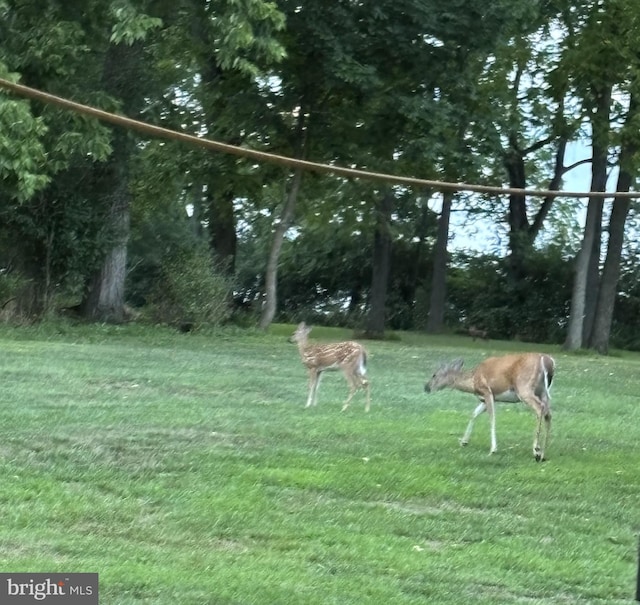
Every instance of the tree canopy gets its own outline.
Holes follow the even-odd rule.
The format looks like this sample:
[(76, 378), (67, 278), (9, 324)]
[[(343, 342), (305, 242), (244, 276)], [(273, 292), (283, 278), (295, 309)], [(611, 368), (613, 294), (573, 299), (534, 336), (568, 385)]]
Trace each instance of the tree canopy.
[[(448, 192), (308, 173), (151, 138), (53, 106), (0, 92), (0, 303), (5, 320), (35, 320), (67, 310), (92, 321), (123, 321), (134, 315), (188, 327), (233, 319), (266, 327), (276, 318), (346, 324), (377, 338), (388, 329), (467, 330), (472, 326), (488, 331), (491, 337), (563, 342), (567, 348), (637, 346), (629, 311), (636, 296), (633, 239), (637, 203), (622, 195), (609, 202), (593, 195), (587, 204), (558, 196), (496, 195)], [(54, 94), (190, 134), (301, 159), (428, 179), (560, 191), (577, 165), (589, 165), (591, 192), (604, 191), (613, 174), (617, 193), (633, 191), (638, 177), (638, 37), (640, 18), (633, 0), (519, 2), (383, 0), (374, 4), (341, 0), (310, 3), (257, 0), (199, 2), (0, 0), (0, 76)], [(471, 234), (480, 221), (506, 236), (502, 246), (475, 252), (451, 248), (452, 224), (466, 224)], [(567, 161), (569, 146), (592, 151), (572, 166)]]

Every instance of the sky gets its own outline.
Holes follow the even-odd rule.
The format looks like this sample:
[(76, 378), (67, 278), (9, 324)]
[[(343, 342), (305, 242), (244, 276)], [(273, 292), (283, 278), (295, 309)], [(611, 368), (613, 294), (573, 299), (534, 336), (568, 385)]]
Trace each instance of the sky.
[[(506, 253), (508, 241), (508, 234), (506, 220), (497, 226), (494, 220), (477, 216), (471, 217), (461, 211), (452, 213), (450, 228), (450, 250), (454, 251), (461, 250), (483, 253), (497, 250)], [(590, 164), (583, 164), (568, 172), (565, 176), (562, 189), (566, 191), (589, 192), (591, 173)], [(565, 160), (567, 166), (590, 157), (591, 153), (590, 147), (581, 142), (568, 144)], [(576, 217), (581, 230), (586, 219), (586, 198), (582, 198), (583, 208)], [(615, 191), (616, 173), (611, 173), (606, 190)], [(439, 212), (441, 208), (441, 199), (435, 199), (429, 204), (433, 210)], [(508, 198), (504, 196), (505, 214), (508, 209)]]

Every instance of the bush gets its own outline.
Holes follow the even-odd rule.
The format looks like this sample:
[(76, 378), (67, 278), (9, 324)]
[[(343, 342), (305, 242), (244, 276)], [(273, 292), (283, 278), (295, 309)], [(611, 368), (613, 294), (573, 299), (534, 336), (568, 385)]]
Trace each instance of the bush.
[(154, 321), (171, 325), (188, 330), (197, 329), (205, 325), (220, 325), (228, 319), (231, 313), (230, 302), (232, 287), (228, 278), (216, 272), (208, 252), (201, 250), (195, 250), (181, 255), (165, 262), (160, 270), (160, 275), (148, 299), (150, 312)]
[(474, 326), (488, 331), (491, 337), (497, 339), (512, 339), (534, 342), (560, 343), (564, 338), (571, 297), (572, 273), (571, 263), (564, 259), (559, 250), (551, 247), (543, 251), (534, 251), (527, 257), (524, 268), (524, 277), (515, 284), (508, 277), (507, 260), (492, 256), (459, 257), (457, 266), (452, 269), (448, 282), (448, 310), (447, 321), (453, 328), (466, 328)]
[(2, 272), (0, 275), (0, 321), (6, 322), (13, 321), (18, 321), (26, 318), (21, 316), (18, 301), (23, 292), (28, 285), (27, 280), (13, 273)]

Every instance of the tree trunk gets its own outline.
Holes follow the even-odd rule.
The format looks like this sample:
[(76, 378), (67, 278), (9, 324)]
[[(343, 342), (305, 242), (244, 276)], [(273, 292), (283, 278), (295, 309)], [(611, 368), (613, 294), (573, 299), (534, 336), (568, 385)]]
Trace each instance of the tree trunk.
[[(528, 231), (529, 227), (526, 204), (526, 197), (519, 193), (511, 193), (509, 197), (509, 211), (508, 215), (509, 227), (509, 254), (508, 261), (509, 279), (512, 289), (516, 288), (522, 277), (524, 271), (523, 266), (530, 244)], [(516, 136), (511, 136), (510, 141), (510, 147), (504, 158), (504, 163), (509, 179), (509, 188), (522, 189), (526, 188), (526, 176), (524, 155), (517, 145)]]
[[(601, 227), (603, 200), (591, 197), (588, 204), (586, 221), (582, 244), (576, 260), (576, 264), (567, 335), (564, 345), (565, 350), (576, 350), (586, 345), (592, 326), (591, 322), (596, 308), (591, 309), (591, 301), (597, 300), (597, 278), (594, 284), (594, 266), (599, 260), (596, 255), (600, 248)], [(606, 191), (608, 146), (610, 122), (609, 113), (611, 98), (611, 87), (605, 87), (594, 91), (593, 113), (591, 111), (592, 139), (592, 168), (591, 191)]]
[[(615, 197), (613, 203), (612, 211), (609, 222), (607, 252), (602, 274), (595, 315), (595, 320), (589, 345), (601, 354), (608, 354), (610, 334), (619, 277), (626, 220), (629, 212), (631, 202), (630, 198)], [(634, 132), (629, 140), (623, 137), (619, 160), (619, 172), (616, 192), (628, 192), (634, 181), (633, 159), (637, 151)], [(624, 124), (633, 129), (632, 123), (637, 117), (640, 107), (636, 100), (636, 96), (631, 96), (629, 110)]]
[(129, 194), (126, 190), (127, 182), (123, 182), (120, 192), (115, 192), (109, 216), (109, 230), (113, 238), (113, 244), (107, 252), (98, 271), (92, 275), (81, 307), (82, 315), (88, 319), (114, 323), (122, 323), (126, 318), (124, 307), (125, 295), (124, 289), (126, 276), (127, 254), (127, 247), (129, 235)]
[[(45, 284), (48, 263), (46, 261), (47, 253), (42, 240), (20, 236), (18, 229), (5, 243), (5, 250), (11, 254), (3, 260), (3, 276), (19, 276), (19, 285), (8, 300), (0, 300), (1, 305), (7, 304), (15, 316), (29, 321), (42, 318), (46, 311), (46, 303), (47, 299)], [(20, 218), (23, 209), (19, 208), (16, 214)]]
[[(615, 198), (609, 225), (609, 239), (606, 258), (601, 279), (593, 330), (591, 335), (590, 346), (601, 354), (608, 354), (610, 333), (619, 276), (625, 225), (630, 206), (630, 198)], [(631, 178), (629, 174), (625, 173), (628, 178), (628, 184), (625, 189), (618, 189), (618, 191), (629, 191)]]
[(437, 223), (437, 220), (434, 220), (435, 214), (429, 207), (428, 201), (433, 197), (433, 191), (428, 191), (417, 199), (422, 205), (413, 238), (416, 242), (414, 258), (414, 264), (412, 276), (413, 289), (416, 290), (421, 276), (420, 267), (425, 254), (427, 237), (431, 232), (434, 222)]
[(595, 230), (588, 262), (587, 279), (585, 294), (582, 347), (588, 346), (593, 328), (595, 318), (598, 295), (600, 284), (600, 265), (602, 242), (602, 224), (604, 200), (600, 199), (594, 206), (596, 214), (594, 220), (594, 226)]
[[(303, 170), (298, 166), (294, 171), (288, 191), (285, 182), (285, 189), (284, 200), (280, 218), (275, 227), (273, 240), (265, 271), (265, 297), (259, 322), (259, 329), (266, 330), (274, 319), (277, 309), (277, 290), (278, 262), (285, 235), (294, 220), (295, 208), (303, 176)], [(308, 142), (307, 137), (308, 132), (306, 120), (306, 112), (301, 108), (299, 112), (296, 127), (296, 145), (298, 149), (298, 157), (303, 160), (306, 155)]]
[[(237, 163), (235, 158), (221, 154), (211, 160), (208, 164), (204, 180), (206, 187), (206, 212), (208, 220), (209, 240), (213, 257), (219, 270), (228, 275), (234, 275), (237, 247), (236, 220), (234, 206)], [(203, 108), (208, 134), (240, 146), (241, 140), (233, 128), (220, 121), (221, 105), (227, 104), (228, 100), (222, 96), (221, 87), (224, 80), (224, 72), (217, 63), (214, 56), (202, 58), (201, 83), (202, 93), (200, 98)], [(208, 17), (203, 7), (202, 22), (199, 18), (193, 26), (204, 49), (216, 44), (209, 36), (209, 29), (203, 25)]]
[(590, 259), (597, 230), (596, 222), (598, 213), (597, 205), (601, 201), (591, 197), (587, 211), (587, 215), (581, 248), (577, 256), (574, 279), (567, 336), (564, 345), (565, 350), (577, 350), (583, 346), (583, 332), (586, 302), (587, 280)]
[(211, 191), (208, 195), (208, 221), (211, 247), (217, 267), (224, 273), (228, 275), (234, 275), (237, 243), (236, 223), (234, 209), (234, 191)]
[(438, 223), (437, 232), (437, 237), (434, 252), (430, 299), (426, 330), (429, 334), (441, 332), (444, 324), (446, 293), (446, 275), (448, 260), (448, 247), (449, 227), (452, 203), (454, 194), (451, 190), (443, 193), (442, 209)]
[(374, 236), (370, 308), (365, 333), (368, 338), (380, 338), (384, 337), (386, 301), (390, 264), (391, 246), (390, 223), (395, 199), (392, 191), (387, 191), (383, 195), (376, 211), (376, 224)]
[(278, 262), (285, 235), (292, 223), (303, 173), (302, 169), (298, 167), (294, 173), (289, 191), (286, 195), (280, 218), (275, 228), (272, 244), (265, 272), (265, 298), (259, 323), (261, 329), (266, 330), (274, 319), (277, 308), (277, 288)]
[[(563, 135), (558, 140), (555, 156), (554, 169), (553, 175), (547, 187), (551, 191), (558, 191), (562, 185), (562, 181), (565, 170), (564, 162), (566, 153), (567, 141), (567, 136)], [(551, 195), (544, 198), (542, 203), (538, 209), (529, 229), (530, 240), (533, 244), (539, 233), (543, 227), (544, 221), (548, 215), (556, 197)]]
[[(111, 245), (98, 268), (86, 281), (85, 294), (80, 306), (82, 315), (92, 320), (112, 322), (121, 322), (126, 318), (124, 309), (127, 250), (129, 235), (129, 208), (130, 204), (129, 181), (129, 167), (136, 143), (124, 129), (114, 129), (113, 151), (106, 164), (94, 166), (95, 190), (100, 192), (99, 203), (105, 210), (105, 229), (110, 236)], [(107, 51), (103, 75), (104, 92), (121, 100), (123, 112), (127, 115), (136, 115), (144, 103), (144, 91), (133, 83), (141, 81), (142, 63), (142, 47), (140, 43), (132, 44), (112, 44)]]
[[(509, 197), (509, 255), (507, 259), (507, 271), (509, 295), (514, 309), (523, 306), (526, 298), (529, 294), (526, 282), (527, 274), (527, 260), (530, 255), (536, 238), (541, 230), (555, 198), (551, 196), (546, 197), (539, 206), (532, 221), (529, 221), (526, 197), (520, 193), (512, 193)], [(503, 161), (509, 177), (510, 188), (525, 189), (527, 184), (525, 159), (527, 155), (550, 143), (550, 139), (539, 140), (525, 150), (519, 150), (517, 143), (517, 138), (513, 135), (510, 140), (510, 147)], [(554, 173), (548, 187), (551, 191), (559, 189), (564, 171), (564, 159), (566, 148), (566, 137), (560, 137), (556, 151)], [(509, 328), (509, 333), (513, 338), (519, 330), (517, 319)]]

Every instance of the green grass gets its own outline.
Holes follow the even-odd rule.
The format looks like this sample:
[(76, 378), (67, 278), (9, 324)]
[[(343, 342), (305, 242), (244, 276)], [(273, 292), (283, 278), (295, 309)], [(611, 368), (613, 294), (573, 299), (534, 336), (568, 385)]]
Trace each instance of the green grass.
[[(181, 335), (162, 329), (58, 326), (1, 331), (2, 402), (0, 406), (0, 571), (99, 572), (102, 604), (293, 604), (626, 603), (633, 599), (640, 527), (640, 357), (629, 353), (605, 359), (589, 355), (568, 356), (548, 346), (559, 366), (553, 392), (554, 426), (545, 464), (535, 464), (531, 450), (535, 418), (525, 406), (499, 404), (497, 417), (498, 453), (490, 457), (487, 415), (479, 418), (468, 448), (457, 445), (475, 403), (471, 396), (449, 390), (428, 395), (423, 392), (425, 377), (440, 361), (462, 356), (470, 366), (488, 354), (534, 348), (519, 343), (473, 342), (463, 337), (429, 337), (399, 334), (397, 340), (369, 342), (373, 405), (367, 416), (359, 393), (347, 413), (339, 412), (347, 389), (341, 375), (327, 375), (320, 388), (318, 408), (305, 410), (306, 376), (295, 347), (285, 342), (291, 326), (274, 326), (269, 334), (231, 330), (202, 335)], [(350, 336), (346, 331), (317, 329), (312, 338), (334, 340)]]

